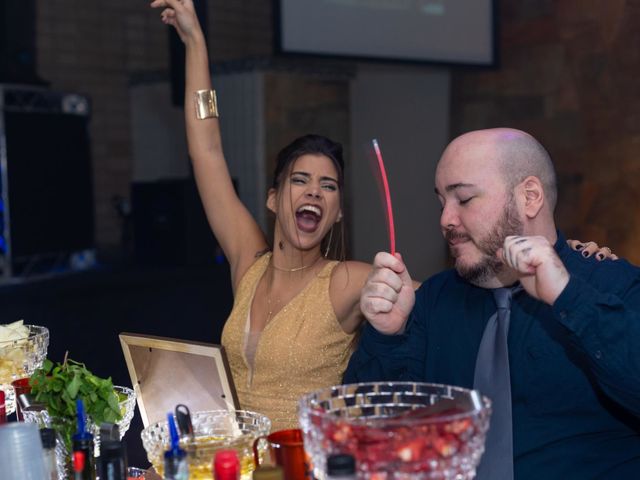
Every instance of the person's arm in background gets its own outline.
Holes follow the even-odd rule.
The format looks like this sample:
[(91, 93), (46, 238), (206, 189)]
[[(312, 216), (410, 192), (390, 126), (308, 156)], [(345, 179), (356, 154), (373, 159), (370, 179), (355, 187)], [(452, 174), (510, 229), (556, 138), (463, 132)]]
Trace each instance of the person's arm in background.
[(237, 196), (228, 170), (222, 147), (218, 118), (214, 116), (203, 119), (196, 118), (196, 92), (202, 90), (208, 91), (212, 89), (210, 75), (207, 45), (196, 15), (192, 0), (154, 0), (150, 6), (154, 8), (162, 8), (161, 17), (163, 22), (174, 27), (185, 45), (186, 53), (185, 103), (184, 107), (188, 147), (193, 166), (199, 193), (210, 225), (230, 264), (234, 291), (243, 274), (255, 260), (256, 253), (267, 248), (267, 242), (263, 233), (257, 223)]

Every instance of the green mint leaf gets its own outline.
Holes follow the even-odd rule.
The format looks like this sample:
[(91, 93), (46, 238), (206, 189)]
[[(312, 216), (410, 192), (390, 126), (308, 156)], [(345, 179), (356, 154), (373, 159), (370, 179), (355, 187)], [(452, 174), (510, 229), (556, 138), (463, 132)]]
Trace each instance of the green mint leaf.
[(80, 376), (76, 374), (71, 381), (66, 387), (66, 391), (70, 397), (70, 401), (76, 399), (82, 383)]

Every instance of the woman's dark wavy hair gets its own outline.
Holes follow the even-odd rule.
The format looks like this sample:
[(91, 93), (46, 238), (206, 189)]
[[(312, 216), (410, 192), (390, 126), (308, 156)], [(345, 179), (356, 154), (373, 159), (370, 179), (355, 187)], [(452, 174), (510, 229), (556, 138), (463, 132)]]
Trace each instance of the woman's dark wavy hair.
[[(293, 164), (298, 158), (306, 154), (327, 156), (333, 163), (338, 175), (338, 184), (340, 191), (340, 207), (344, 213), (344, 197), (343, 193), (344, 181), (344, 170), (343, 149), (341, 144), (321, 135), (308, 134), (295, 139), (278, 153), (272, 183), (272, 188), (279, 189)], [(323, 239), (322, 252), (329, 251), (328, 257), (344, 260), (345, 248), (344, 221), (333, 226), (331, 230), (337, 230)]]

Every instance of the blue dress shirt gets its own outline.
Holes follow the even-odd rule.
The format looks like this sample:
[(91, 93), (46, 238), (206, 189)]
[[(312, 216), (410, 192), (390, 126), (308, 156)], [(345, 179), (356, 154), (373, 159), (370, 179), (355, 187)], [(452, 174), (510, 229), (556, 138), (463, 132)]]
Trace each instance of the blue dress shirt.
[[(513, 297), (508, 343), (511, 377), (515, 479), (520, 480), (537, 480), (640, 479), (640, 269), (623, 260), (599, 262), (570, 249), (559, 233), (555, 249), (570, 273), (570, 281), (552, 307), (537, 301), (523, 291)], [(345, 383), (384, 380), (407, 380), (450, 384), (472, 388), (476, 356), (486, 322), (496, 309), (490, 290), (473, 286), (464, 280), (452, 269), (429, 278), (416, 292), (416, 303), (403, 335), (391, 336), (381, 334), (369, 325), (365, 327), (358, 348), (352, 357), (344, 378)]]

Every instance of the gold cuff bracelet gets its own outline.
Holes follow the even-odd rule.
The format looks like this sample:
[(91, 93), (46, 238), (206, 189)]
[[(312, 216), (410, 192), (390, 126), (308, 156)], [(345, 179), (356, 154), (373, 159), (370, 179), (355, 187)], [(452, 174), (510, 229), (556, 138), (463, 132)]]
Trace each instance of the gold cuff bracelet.
[(215, 90), (199, 90), (195, 92), (195, 97), (196, 117), (200, 120), (208, 118), (217, 118), (219, 115), (218, 111), (216, 94)]

